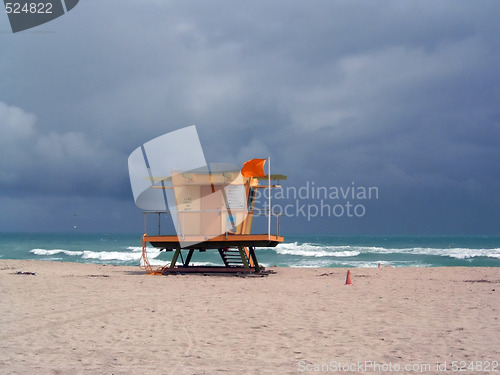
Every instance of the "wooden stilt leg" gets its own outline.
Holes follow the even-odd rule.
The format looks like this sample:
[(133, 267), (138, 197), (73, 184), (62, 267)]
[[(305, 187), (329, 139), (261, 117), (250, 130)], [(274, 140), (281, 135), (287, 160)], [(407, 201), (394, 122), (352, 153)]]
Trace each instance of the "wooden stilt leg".
[(174, 268), (175, 266), (180, 253), (181, 249), (179, 246), (175, 251), (171, 262), (170, 268)]
[(238, 248), (242, 262), (245, 268), (249, 268), (249, 266), (246, 254), (243, 247), (242, 246), (238, 246)]
[(190, 249), (187, 256), (185, 261), (183, 265), (186, 267), (190, 265), (189, 264), (191, 260), (192, 256), (194, 252), (194, 249)]
[(253, 247), (249, 247), (249, 249), (250, 255), (253, 261), (255, 267), (255, 271), (256, 273), (260, 272), (260, 268), (255, 252)]
[(244, 247), (245, 253), (249, 262), (250, 269), (251, 267), (252, 269), (255, 265), (253, 259), (250, 254), (248, 247)]

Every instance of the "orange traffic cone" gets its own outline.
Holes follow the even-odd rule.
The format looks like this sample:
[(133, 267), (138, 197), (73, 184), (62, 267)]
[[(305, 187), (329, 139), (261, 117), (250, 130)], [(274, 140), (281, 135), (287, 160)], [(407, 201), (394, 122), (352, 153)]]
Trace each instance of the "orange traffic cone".
[(349, 269), (347, 272), (346, 283), (344, 284), (348, 285), (352, 285), (351, 274)]

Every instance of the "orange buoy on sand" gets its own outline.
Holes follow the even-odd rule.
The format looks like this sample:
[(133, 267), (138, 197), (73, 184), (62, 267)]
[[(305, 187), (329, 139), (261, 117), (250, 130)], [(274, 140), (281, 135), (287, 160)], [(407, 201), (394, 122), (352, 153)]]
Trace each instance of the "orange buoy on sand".
[(344, 284), (348, 285), (352, 285), (354, 283), (352, 283), (350, 270), (347, 271), (346, 283)]

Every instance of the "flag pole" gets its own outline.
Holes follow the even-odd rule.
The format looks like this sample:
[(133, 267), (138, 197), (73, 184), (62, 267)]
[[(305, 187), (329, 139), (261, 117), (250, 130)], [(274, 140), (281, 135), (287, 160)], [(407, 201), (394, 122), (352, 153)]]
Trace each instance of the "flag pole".
[(268, 240), (270, 240), (270, 236), (271, 230), (270, 232), (271, 226), (271, 180), (270, 161), (270, 155), (268, 158), (268, 202), (269, 206), (268, 217)]

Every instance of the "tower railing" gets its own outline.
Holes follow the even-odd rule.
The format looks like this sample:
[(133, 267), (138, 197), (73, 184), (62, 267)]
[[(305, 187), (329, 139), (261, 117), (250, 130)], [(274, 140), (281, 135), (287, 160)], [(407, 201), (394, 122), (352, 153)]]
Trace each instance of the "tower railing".
[[(150, 232), (148, 226), (148, 217), (156, 216), (156, 235), (160, 236), (163, 235), (177, 235), (184, 240), (187, 235), (193, 235), (190, 233), (185, 233), (185, 224), (186, 216), (190, 214), (219, 213), (219, 216), (226, 215), (233, 215), (237, 213), (247, 213), (248, 216), (253, 218), (266, 217), (268, 222), (266, 234), (269, 236), (273, 235), (280, 236), (280, 220), (281, 214), (274, 213), (270, 210), (256, 209), (253, 211), (249, 211), (245, 209), (233, 209), (229, 210), (225, 209), (219, 209), (215, 210), (193, 210), (177, 211), (177, 213), (172, 215), (171, 211), (143, 211), (144, 217), (144, 233)], [(162, 229), (161, 220), (162, 216), (177, 216), (177, 223), (179, 226), (177, 233), (162, 233)], [(217, 233), (205, 233), (205, 235), (213, 236), (226, 235), (226, 237), (233, 232), (229, 230), (228, 230)], [(273, 216), (276, 222), (275, 233), (272, 233), (272, 227), (271, 223)]]

